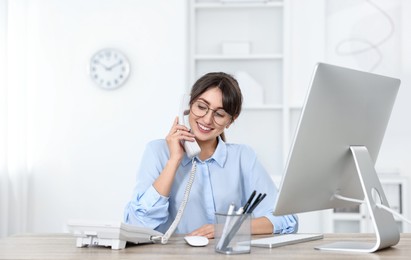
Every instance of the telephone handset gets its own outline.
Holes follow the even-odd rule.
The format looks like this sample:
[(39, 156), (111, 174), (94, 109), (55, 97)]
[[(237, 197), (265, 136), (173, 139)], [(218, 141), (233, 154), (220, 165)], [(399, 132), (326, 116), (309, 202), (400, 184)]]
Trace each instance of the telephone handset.
[[(190, 124), (189, 123), (190, 105), (189, 100), (190, 102), (190, 96), (185, 94), (184, 94), (182, 98), (181, 106), (179, 114), (179, 124), (184, 125), (191, 130)], [(183, 145), (188, 157), (191, 158), (195, 157), (197, 155), (201, 152), (201, 149), (196, 141), (192, 142), (187, 141), (183, 141)]]

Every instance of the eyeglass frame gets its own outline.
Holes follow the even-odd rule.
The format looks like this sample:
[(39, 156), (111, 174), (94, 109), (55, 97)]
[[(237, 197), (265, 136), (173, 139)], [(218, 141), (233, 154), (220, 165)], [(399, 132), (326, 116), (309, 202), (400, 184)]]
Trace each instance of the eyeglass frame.
[[(201, 118), (206, 116), (210, 110), (213, 111), (212, 117), (214, 122), (219, 126), (225, 126), (232, 122), (233, 120), (233, 116), (231, 115), (222, 108), (214, 109), (210, 108), (210, 107), (206, 102), (199, 100), (195, 100), (190, 106), (190, 112), (192, 112), (196, 117)], [(206, 112), (205, 113), (203, 116), (199, 116), (195, 114), (192, 110), (192, 106), (198, 102), (204, 104), (207, 108)], [(218, 110), (223, 110), (229, 117), (229, 119), (226, 124), (221, 124), (217, 123), (216, 119), (215, 118), (215, 114), (216, 114)]]

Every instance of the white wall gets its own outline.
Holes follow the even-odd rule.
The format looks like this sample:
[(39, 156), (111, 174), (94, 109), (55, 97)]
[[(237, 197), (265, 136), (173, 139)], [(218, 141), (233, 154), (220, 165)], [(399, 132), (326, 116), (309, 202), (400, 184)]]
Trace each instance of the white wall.
[(388, 1), (382, 0), (365, 1), (349, 0), (345, 1), (333, 0), (328, 0), (326, 11), (327, 15), (326, 32), (326, 60), (333, 63), (353, 68), (399, 78), (402, 80), (399, 93), (396, 101), (379, 156), (376, 167), (381, 172), (393, 172), (411, 176), (411, 163), (409, 159), (411, 152), (411, 120), (406, 120), (409, 110), (409, 101), (411, 97), (409, 66), (410, 39), (408, 30), (411, 25), (409, 15), (411, 11), (409, 1), (397, 0)]
[[(178, 109), (178, 98), (186, 88), (186, 49), (186, 2), (179, 0), (136, 1), (132, 0), (72, 0), (68, 1), (48, 0), (27, 0), (27, 57), (28, 71), (27, 80), (28, 142), (29, 190), (28, 231), (43, 232), (63, 230), (67, 220), (71, 218), (88, 218), (112, 220), (121, 220), (124, 206), (131, 194), (139, 161), (146, 142), (152, 139), (165, 137)], [(105, 91), (95, 86), (87, 74), (86, 66), (92, 54), (98, 50), (107, 47), (118, 48), (126, 54), (131, 62), (131, 75), (126, 85), (115, 91)]]

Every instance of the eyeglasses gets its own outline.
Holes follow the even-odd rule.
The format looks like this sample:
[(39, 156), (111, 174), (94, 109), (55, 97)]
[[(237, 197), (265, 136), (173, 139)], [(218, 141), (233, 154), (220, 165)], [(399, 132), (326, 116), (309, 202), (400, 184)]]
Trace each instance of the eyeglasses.
[(190, 110), (195, 116), (200, 117), (200, 118), (206, 116), (209, 111), (209, 110), (213, 111), (213, 119), (216, 124), (220, 126), (224, 126), (228, 124), (231, 120), (232, 116), (225, 111), (226, 110), (220, 109), (214, 110), (210, 108), (207, 104), (201, 101), (195, 101), (191, 106)]

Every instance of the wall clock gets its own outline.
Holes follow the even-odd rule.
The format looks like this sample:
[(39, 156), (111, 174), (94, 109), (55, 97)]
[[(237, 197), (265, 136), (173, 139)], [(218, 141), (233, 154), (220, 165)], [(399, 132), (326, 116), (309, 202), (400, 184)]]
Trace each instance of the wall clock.
[(106, 48), (97, 52), (90, 58), (89, 67), (90, 75), (92, 80), (100, 87), (104, 89), (110, 90), (115, 89), (121, 86), (125, 83), (129, 76), (130, 72), (130, 64), (128, 60), (124, 54), (120, 51), (115, 49), (110, 48)]

